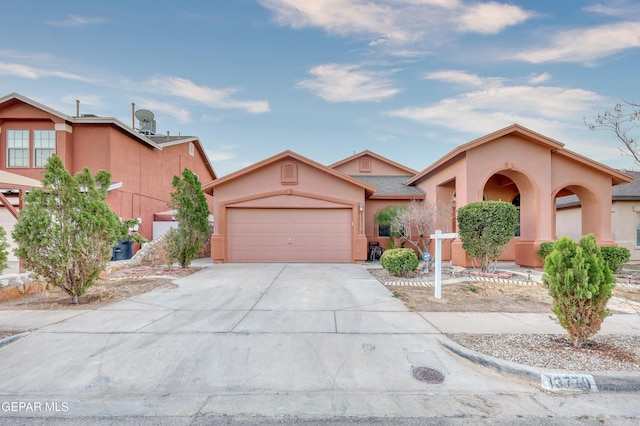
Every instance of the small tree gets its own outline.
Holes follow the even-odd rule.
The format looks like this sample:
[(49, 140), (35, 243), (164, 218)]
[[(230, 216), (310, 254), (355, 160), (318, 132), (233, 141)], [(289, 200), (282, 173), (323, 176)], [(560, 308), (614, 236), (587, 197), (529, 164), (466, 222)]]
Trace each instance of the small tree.
[(640, 133), (637, 130), (640, 123), (640, 104), (634, 102), (624, 101), (621, 103), (616, 104), (612, 110), (606, 110), (602, 113), (600, 113), (589, 123), (585, 118), (585, 124), (592, 130), (606, 130), (614, 133), (619, 141), (623, 143), (624, 147), (623, 151), (634, 158), (636, 162), (640, 163), (640, 153), (637, 143), (637, 137)]
[(389, 250), (395, 248), (395, 240), (401, 236), (401, 234), (391, 229), (391, 224), (393, 220), (403, 208), (402, 206), (395, 205), (391, 205), (384, 208), (377, 213), (374, 218), (375, 222), (382, 225), (389, 225), (389, 234), (390, 241), (388, 246)]
[(404, 238), (404, 243), (412, 246), (418, 252), (418, 256), (422, 258), (423, 254), (429, 250), (431, 240), (430, 235), (434, 232), (438, 217), (436, 206), (427, 201), (422, 201), (412, 200), (408, 205), (401, 207), (391, 221), (391, 231), (396, 233)]
[(8, 267), (8, 252), (9, 244), (6, 237), (6, 232), (4, 228), (0, 226), (0, 274)]
[(598, 333), (604, 318), (610, 315), (606, 305), (610, 297), (615, 280), (609, 268), (606, 264), (600, 250), (597, 246), (595, 237), (591, 234), (582, 238), (578, 247), (570, 237), (563, 237), (555, 243), (553, 252), (546, 257), (544, 269), (543, 281), (554, 301), (553, 311), (562, 327), (566, 329), (575, 347), (578, 348), (592, 336)]
[(392, 205), (381, 210), (375, 217), (376, 222), (384, 224), (389, 224), (390, 228), (391, 242), (389, 248), (395, 248), (396, 244), (396, 240), (402, 240), (403, 247), (407, 244), (411, 245), (419, 254), (420, 259), (429, 249), (432, 241), (430, 235), (434, 233), (438, 224), (442, 224), (446, 231), (451, 218), (451, 206), (443, 205), (441, 209), (427, 201), (422, 201), (412, 200), (408, 205), (402, 206)]
[(178, 222), (178, 228), (170, 230), (166, 238), (164, 247), (168, 262), (172, 264), (175, 262), (180, 264), (182, 268), (187, 268), (196, 257), (199, 249), (210, 233), (209, 223), (208, 219), (210, 214), (207, 202), (197, 176), (188, 169), (183, 169), (183, 179), (175, 175), (172, 183), (174, 190), (171, 195), (171, 200), (169, 207), (176, 210), (175, 216)]
[(483, 201), (468, 204), (458, 209), (458, 231), (463, 248), (472, 259), (477, 259), (481, 271), (487, 271), (491, 263), (496, 261), (509, 242), (514, 237), (519, 221), (518, 211), (511, 203), (500, 201)]
[(54, 154), (47, 162), (44, 175), (43, 190), (33, 190), (25, 196), (26, 207), (20, 213), (12, 235), (14, 240), (21, 245), (14, 253), (24, 261), (25, 268), (37, 276), (42, 277), (53, 285), (60, 287), (72, 297), (72, 303), (77, 304), (79, 296), (86, 292), (112, 257), (112, 248), (122, 235), (122, 226), (119, 219), (105, 201), (110, 183), (110, 174), (105, 171), (99, 171), (94, 178), (87, 168), (72, 177), (65, 168), (60, 158)]

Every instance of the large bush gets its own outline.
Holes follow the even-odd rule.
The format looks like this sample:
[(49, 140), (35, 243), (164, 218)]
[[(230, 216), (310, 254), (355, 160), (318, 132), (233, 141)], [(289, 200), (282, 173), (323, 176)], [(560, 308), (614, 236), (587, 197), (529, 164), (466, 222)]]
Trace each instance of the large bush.
[(630, 260), (630, 251), (626, 247), (612, 246), (605, 247), (600, 248), (603, 258), (605, 262), (613, 273), (619, 272), (622, 266)]
[(78, 297), (86, 292), (112, 257), (112, 248), (123, 235), (123, 228), (118, 217), (109, 207), (105, 200), (110, 183), (110, 174), (102, 169), (94, 177), (87, 168), (73, 176), (66, 170), (62, 161), (58, 156), (54, 155), (47, 160), (43, 183), (44, 190), (33, 190), (24, 197), (27, 206), (20, 213), (12, 234), (14, 239), (21, 246), (14, 251), (23, 261), (26, 269), (36, 275), (44, 278), (52, 284), (60, 287), (72, 297), (72, 303), (78, 303)]
[(591, 337), (599, 332), (603, 319), (610, 315), (606, 305), (610, 297), (615, 280), (598, 247), (594, 236), (591, 234), (582, 238), (579, 247), (570, 237), (563, 237), (555, 243), (553, 252), (547, 256), (545, 261), (543, 281), (553, 299), (553, 311), (562, 327), (566, 329), (575, 347), (579, 347)]
[(419, 265), (419, 261), (413, 249), (407, 248), (398, 248), (396, 249), (390, 249), (385, 251), (382, 255), (380, 259), (381, 264), (389, 273), (402, 276), (406, 275), (410, 272), (414, 271)]
[(187, 268), (196, 257), (201, 246), (210, 234), (209, 219), (210, 214), (208, 205), (197, 176), (188, 169), (184, 169), (182, 174), (183, 178), (174, 175), (172, 185), (175, 191), (171, 193), (171, 202), (169, 206), (176, 211), (175, 216), (178, 222), (178, 229), (172, 228), (165, 240), (165, 250), (167, 257), (167, 262), (171, 265), (175, 262), (179, 263), (182, 268)]
[(491, 263), (496, 261), (516, 232), (519, 221), (519, 214), (516, 208), (511, 203), (500, 201), (483, 201), (468, 204), (458, 209), (458, 232), (464, 249), (471, 258), (478, 261), (478, 265), (482, 271), (486, 271)]

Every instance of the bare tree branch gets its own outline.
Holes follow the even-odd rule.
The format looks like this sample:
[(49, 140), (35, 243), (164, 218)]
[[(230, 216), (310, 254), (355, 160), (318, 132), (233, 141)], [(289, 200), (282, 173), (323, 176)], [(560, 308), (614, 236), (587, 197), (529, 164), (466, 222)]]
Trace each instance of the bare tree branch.
[(625, 148), (620, 150), (625, 154), (632, 156), (636, 162), (640, 163), (640, 154), (637, 143), (637, 137), (638, 127), (640, 123), (640, 104), (631, 101), (627, 101), (623, 99), (621, 103), (616, 104), (612, 110), (606, 110), (602, 113), (600, 113), (591, 121), (583, 120), (590, 130), (604, 130), (613, 132), (616, 136), (623, 144)]

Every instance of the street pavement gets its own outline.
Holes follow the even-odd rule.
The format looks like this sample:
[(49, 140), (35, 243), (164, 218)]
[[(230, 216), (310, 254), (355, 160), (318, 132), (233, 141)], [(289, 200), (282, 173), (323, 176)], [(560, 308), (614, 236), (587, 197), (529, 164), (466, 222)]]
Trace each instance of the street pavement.
[[(412, 313), (359, 264), (215, 264), (199, 259), (200, 272), (175, 280), (176, 287), (159, 289), (94, 310), (23, 311), (0, 311), (2, 329), (29, 331), (0, 341), (0, 424), (169, 424), (174, 425), (235, 424), (457, 424), (636, 424), (640, 418), (640, 374), (541, 371), (492, 359), (459, 347), (442, 335), (448, 333), (564, 333), (546, 314)], [(607, 318), (601, 333), (640, 334), (640, 317), (636, 312)], [(624, 381), (618, 392), (596, 392), (599, 381)], [(430, 382), (418, 381), (414, 376), (426, 371)]]

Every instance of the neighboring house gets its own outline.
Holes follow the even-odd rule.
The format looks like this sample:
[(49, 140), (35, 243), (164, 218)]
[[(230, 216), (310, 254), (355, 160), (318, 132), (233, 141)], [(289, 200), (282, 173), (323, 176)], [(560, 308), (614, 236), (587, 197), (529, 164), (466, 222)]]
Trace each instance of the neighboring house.
[[(198, 137), (184, 136), (155, 135), (150, 126), (142, 132), (111, 117), (100, 117), (90, 114), (70, 116), (57, 111), (19, 94), (13, 93), (0, 99), (0, 169), (41, 181), (45, 164), (50, 155), (55, 154), (61, 157), (68, 171), (73, 175), (87, 166), (93, 175), (99, 170), (105, 170), (111, 173), (111, 184), (107, 201), (113, 211), (122, 219), (141, 218), (139, 231), (146, 239), (152, 239), (152, 226), (155, 213), (168, 211), (173, 176), (181, 176), (183, 169), (188, 168), (198, 176), (201, 182), (208, 182), (217, 178)], [(10, 235), (15, 219), (6, 208), (0, 208), (0, 219)], [(15, 193), (5, 185), (1, 188), (7, 196)]]
[[(365, 151), (326, 167), (291, 151), (286, 151), (202, 186), (205, 192), (213, 196), (215, 224), (212, 240), (211, 258), (217, 262), (277, 261), (282, 262), (360, 262), (367, 259), (368, 241), (386, 242), (373, 218), (375, 214), (387, 205), (408, 203), (412, 199), (424, 199), (441, 208), (453, 211), (473, 201), (500, 200), (511, 202), (520, 210), (520, 227), (501, 259), (514, 261), (522, 266), (541, 266), (541, 261), (536, 254), (541, 243), (555, 239), (556, 197), (576, 194), (590, 213), (581, 217), (581, 229), (587, 233), (593, 232), (601, 245), (614, 245), (611, 230), (611, 186), (632, 182), (631, 176), (564, 149), (563, 144), (518, 125), (513, 125), (458, 147), (419, 173), (369, 151)], [(445, 258), (459, 265), (471, 265), (458, 239), (446, 246)], [(442, 225), (442, 230), (455, 232), (455, 216)]]
[[(614, 186), (612, 190), (612, 237), (616, 244), (629, 249), (632, 261), (640, 261), (640, 172), (634, 171), (625, 171), (625, 173), (633, 178), (633, 182)], [(557, 198), (557, 212), (556, 237), (569, 236), (577, 242), (583, 234), (581, 227), (583, 211), (580, 200), (574, 195)]]

